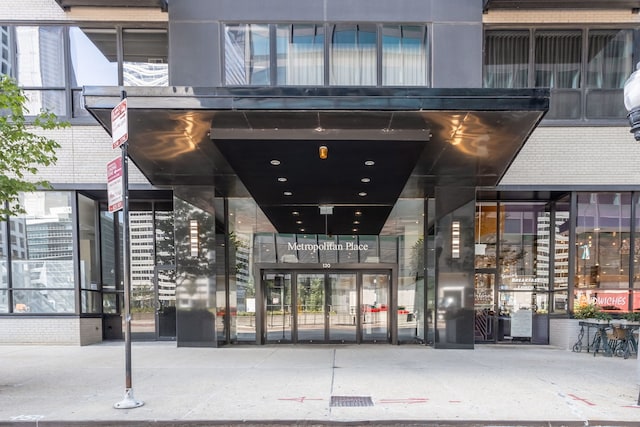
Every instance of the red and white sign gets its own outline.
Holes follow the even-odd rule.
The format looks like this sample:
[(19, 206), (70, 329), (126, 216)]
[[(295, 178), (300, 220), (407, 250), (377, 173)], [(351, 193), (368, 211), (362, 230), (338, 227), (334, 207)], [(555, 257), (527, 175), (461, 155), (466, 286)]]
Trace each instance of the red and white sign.
[(119, 147), (128, 140), (128, 124), (127, 101), (125, 97), (111, 112), (112, 138), (112, 148), (115, 149)]
[(107, 179), (108, 201), (109, 212), (114, 212), (123, 208), (123, 177), (122, 158), (118, 157), (107, 164)]

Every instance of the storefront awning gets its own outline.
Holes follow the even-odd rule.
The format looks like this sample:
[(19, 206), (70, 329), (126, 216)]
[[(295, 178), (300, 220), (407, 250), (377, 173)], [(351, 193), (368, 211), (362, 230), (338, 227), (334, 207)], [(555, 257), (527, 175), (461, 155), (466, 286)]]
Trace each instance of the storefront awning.
[[(159, 186), (194, 185), (214, 185), (219, 194), (229, 197), (253, 197), (280, 233), (378, 234), (398, 197), (425, 197), (433, 194), (435, 187), (445, 185), (495, 186), (549, 107), (549, 91), (545, 89), (425, 89), (393, 88), (206, 88), (174, 87), (154, 88), (132, 87), (125, 89), (128, 100), (129, 156), (152, 184)], [(111, 110), (120, 100), (122, 87), (84, 87), (85, 106), (107, 131), (111, 132)], [(324, 160), (319, 157), (319, 146), (327, 146), (329, 156)], [(331, 216), (321, 213), (319, 206), (330, 207)], [(358, 223), (354, 225), (355, 211), (360, 212)]]

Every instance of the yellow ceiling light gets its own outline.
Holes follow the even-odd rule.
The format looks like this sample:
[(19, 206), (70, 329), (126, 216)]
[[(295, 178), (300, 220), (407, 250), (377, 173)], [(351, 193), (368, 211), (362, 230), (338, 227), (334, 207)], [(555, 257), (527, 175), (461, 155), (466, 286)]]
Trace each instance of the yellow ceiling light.
[(323, 145), (319, 147), (319, 155), (320, 159), (324, 160), (327, 159), (328, 155), (328, 147), (324, 145)]

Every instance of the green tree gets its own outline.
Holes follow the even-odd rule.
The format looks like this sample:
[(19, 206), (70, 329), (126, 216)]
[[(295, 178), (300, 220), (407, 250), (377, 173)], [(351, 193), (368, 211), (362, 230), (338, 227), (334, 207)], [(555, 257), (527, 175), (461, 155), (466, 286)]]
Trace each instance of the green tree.
[(25, 212), (23, 207), (19, 203), (19, 193), (24, 192), (32, 192), (42, 188), (50, 188), (49, 181), (37, 179), (38, 167), (54, 165), (57, 160), (55, 152), (59, 145), (56, 141), (32, 132), (39, 129), (46, 130), (56, 129), (68, 126), (68, 123), (58, 121), (57, 117), (51, 112), (43, 111), (33, 117), (26, 118), (28, 98), (15, 80), (3, 74), (0, 79), (0, 217), (17, 215)]

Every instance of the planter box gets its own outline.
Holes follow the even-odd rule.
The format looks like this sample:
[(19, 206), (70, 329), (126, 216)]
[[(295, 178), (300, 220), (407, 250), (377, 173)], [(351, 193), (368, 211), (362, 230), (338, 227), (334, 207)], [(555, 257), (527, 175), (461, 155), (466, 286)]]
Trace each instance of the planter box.
[(554, 318), (550, 318), (549, 323), (549, 344), (556, 347), (570, 351), (571, 351), (578, 338), (579, 333), (581, 328), (579, 324), (581, 321), (585, 321), (586, 319)]

